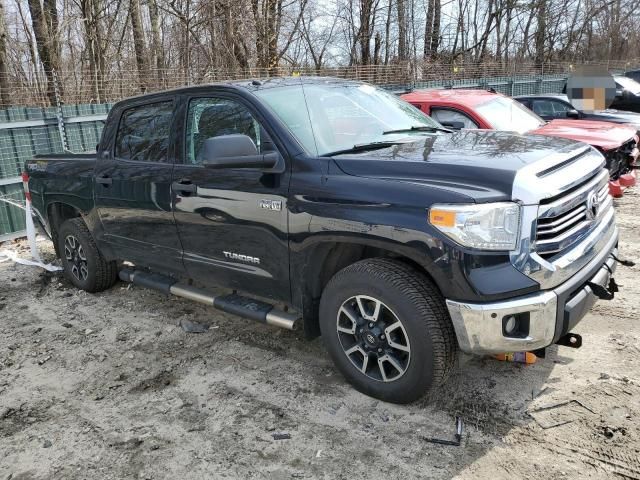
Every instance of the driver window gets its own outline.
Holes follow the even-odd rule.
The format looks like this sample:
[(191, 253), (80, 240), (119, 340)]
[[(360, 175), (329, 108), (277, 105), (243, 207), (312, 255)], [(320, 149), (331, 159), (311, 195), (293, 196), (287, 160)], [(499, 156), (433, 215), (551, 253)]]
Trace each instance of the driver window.
[(469, 129), (478, 129), (479, 127), (473, 120), (466, 115), (461, 112), (449, 109), (435, 108), (431, 108), (431, 117), (440, 123), (447, 122), (461, 122), (464, 124), (464, 128)]
[(551, 103), (554, 111), (557, 117), (562, 118), (566, 117), (566, 112), (572, 109), (571, 108), (563, 102), (556, 101), (552, 101)]
[(571, 108), (562, 102), (548, 100), (533, 100), (533, 111), (541, 117), (544, 118), (566, 118), (566, 112)]
[(259, 152), (262, 152), (261, 145), (261, 127), (247, 108), (242, 104), (234, 100), (222, 98), (204, 98), (191, 100), (189, 104), (186, 135), (186, 164), (199, 164), (203, 162), (202, 153), (205, 140), (217, 136), (233, 134), (243, 134), (249, 136), (253, 141)]

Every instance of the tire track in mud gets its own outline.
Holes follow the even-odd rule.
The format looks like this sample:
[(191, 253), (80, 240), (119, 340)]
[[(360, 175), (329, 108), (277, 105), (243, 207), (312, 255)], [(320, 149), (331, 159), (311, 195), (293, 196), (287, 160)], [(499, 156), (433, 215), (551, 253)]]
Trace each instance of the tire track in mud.
[(545, 439), (542, 446), (555, 454), (562, 455), (574, 459), (577, 457), (583, 462), (589, 464), (597, 469), (601, 469), (608, 473), (612, 473), (621, 477), (633, 480), (640, 480), (640, 456), (629, 453), (611, 447), (595, 446), (591, 443), (569, 439), (565, 439), (564, 443), (560, 444), (553, 440)]
[[(562, 426), (543, 428), (534, 426), (524, 429), (517, 429), (508, 438), (515, 445), (531, 445), (532, 441), (540, 447), (556, 455), (562, 456), (573, 462), (577, 461), (591, 466), (608, 476), (612, 474), (625, 479), (640, 480), (640, 457), (635, 438), (639, 432), (635, 424), (631, 423), (631, 427), (613, 428), (624, 433), (615, 438), (610, 432), (611, 440), (604, 435), (604, 430), (609, 428), (608, 421), (620, 426), (608, 405), (616, 405), (628, 412), (627, 417), (636, 418), (640, 415), (640, 405), (630, 400), (640, 398), (640, 387), (634, 379), (611, 377), (601, 383), (591, 384), (584, 388), (575, 390), (572, 400), (577, 400), (587, 407), (582, 417), (570, 419), (568, 429)], [(593, 405), (600, 405), (600, 411), (592, 411)], [(557, 402), (553, 400), (552, 404), (562, 405), (566, 399)]]

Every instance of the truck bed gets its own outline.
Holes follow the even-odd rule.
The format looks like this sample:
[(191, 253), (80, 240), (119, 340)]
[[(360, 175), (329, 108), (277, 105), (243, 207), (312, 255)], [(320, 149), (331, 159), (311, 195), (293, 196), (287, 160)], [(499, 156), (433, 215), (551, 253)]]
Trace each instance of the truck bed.
[(96, 158), (96, 153), (71, 154), (65, 153), (63, 154), (38, 155), (24, 164), (30, 178), (30, 190), (34, 207), (41, 212), (46, 212), (48, 205), (55, 201), (69, 204), (84, 212), (93, 209), (94, 173)]

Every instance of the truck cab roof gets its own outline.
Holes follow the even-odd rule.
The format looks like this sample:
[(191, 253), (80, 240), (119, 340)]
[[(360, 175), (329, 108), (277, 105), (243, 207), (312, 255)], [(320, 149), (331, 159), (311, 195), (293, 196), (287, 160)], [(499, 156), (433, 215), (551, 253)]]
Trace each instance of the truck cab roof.
[(300, 76), (287, 76), (285, 77), (257, 78), (228, 81), (224, 81), (194, 86), (181, 87), (155, 92), (145, 93), (127, 98), (114, 104), (114, 107), (130, 103), (137, 103), (141, 101), (153, 100), (156, 97), (165, 97), (169, 95), (175, 95), (200, 93), (209, 91), (213, 88), (220, 89), (227, 89), (252, 92), (266, 89), (300, 85), (361, 85), (361, 82), (330, 77)]

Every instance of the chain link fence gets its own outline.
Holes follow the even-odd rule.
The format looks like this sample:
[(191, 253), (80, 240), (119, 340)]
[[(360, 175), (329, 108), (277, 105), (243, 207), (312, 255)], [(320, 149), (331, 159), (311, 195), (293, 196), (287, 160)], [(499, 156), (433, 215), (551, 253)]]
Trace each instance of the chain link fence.
[[(198, 85), (235, 80), (295, 75), (308, 76), (327, 76), (364, 81), (392, 89), (399, 88), (433, 86), (454, 86), (467, 83), (480, 85), (501, 79), (506, 82), (556, 75), (566, 77), (575, 70), (576, 65), (566, 62), (550, 62), (539, 65), (526, 61), (507, 64), (488, 61), (460, 63), (443, 63), (427, 61), (413, 61), (386, 65), (359, 65), (321, 68), (292, 66), (282, 66), (271, 69), (253, 67), (249, 68), (224, 69), (194, 68), (187, 71), (175, 68), (161, 69), (149, 69), (140, 74), (135, 68), (113, 68), (101, 73), (80, 69), (56, 72), (56, 93), (63, 104), (99, 104), (110, 103), (135, 95), (190, 85)], [(35, 106), (49, 106), (53, 103), (44, 71), (18, 78), (9, 77), (12, 105)], [(623, 72), (628, 69), (640, 66), (640, 59), (625, 61), (616, 61), (591, 63), (613, 72)]]

